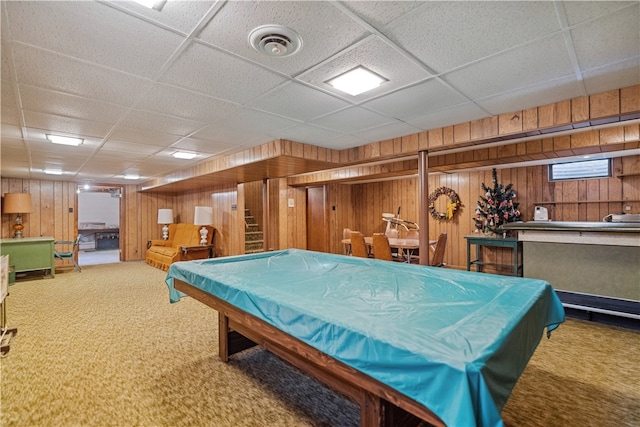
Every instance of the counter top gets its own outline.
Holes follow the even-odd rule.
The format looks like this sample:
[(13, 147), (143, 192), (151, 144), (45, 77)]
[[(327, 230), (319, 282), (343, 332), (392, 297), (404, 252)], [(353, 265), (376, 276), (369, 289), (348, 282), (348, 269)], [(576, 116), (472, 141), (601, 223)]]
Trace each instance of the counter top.
[(612, 232), (635, 233), (640, 233), (640, 223), (625, 223), (603, 222), (565, 222), (543, 221), (531, 221), (529, 222), (516, 222), (505, 224), (501, 227), (505, 230), (530, 230), (553, 231), (578, 231), (601, 232)]

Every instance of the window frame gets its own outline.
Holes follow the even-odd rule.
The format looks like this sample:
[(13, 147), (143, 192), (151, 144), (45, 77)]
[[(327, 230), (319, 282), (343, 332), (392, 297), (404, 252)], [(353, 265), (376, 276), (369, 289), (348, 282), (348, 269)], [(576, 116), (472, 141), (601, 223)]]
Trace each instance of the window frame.
[[(586, 159), (582, 160), (572, 161), (567, 162), (557, 163), (552, 163), (548, 165), (548, 182), (569, 181), (591, 179), (596, 179), (609, 178), (613, 177), (612, 159)], [(585, 163), (589, 162), (606, 162), (607, 166), (607, 171), (606, 175), (581, 176), (577, 176), (564, 178), (554, 178), (554, 171), (553, 173), (554, 166), (558, 166), (570, 164)]]

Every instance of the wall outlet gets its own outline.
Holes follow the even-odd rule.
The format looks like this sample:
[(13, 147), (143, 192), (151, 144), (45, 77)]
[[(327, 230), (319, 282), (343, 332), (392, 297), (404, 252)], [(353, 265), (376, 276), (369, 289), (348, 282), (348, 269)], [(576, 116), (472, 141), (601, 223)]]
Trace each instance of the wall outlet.
[(293, 198), (289, 198), (288, 201), (288, 206), (289, 208), (293, 208), (295, 206), (294, 201), (294, 199)]
[(629, 205), (625, 205), (624, 209), (625, 211), (629, 211), (631, 210), (631, 206)]

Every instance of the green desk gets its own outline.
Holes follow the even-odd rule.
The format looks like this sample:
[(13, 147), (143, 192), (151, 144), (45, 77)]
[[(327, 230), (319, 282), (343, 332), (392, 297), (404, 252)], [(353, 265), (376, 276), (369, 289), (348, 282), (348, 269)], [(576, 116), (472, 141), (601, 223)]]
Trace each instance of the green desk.
[[(472, 265), (476, 265), (476, 271), (482, 271), (482, 267), (485, 265), (492, 265), (498, 267), (509, 267), (512, 271), (514, 276), (521, 276), (522, 263), (520, 263), (520, 259), (522, 252), (522, 243), (516, 238), (487, 237), (483, 236), (465, 236), (467, 243), (467, 271), (470, 271)], [(513, 254), (513, 264), (501, 264), (485, 262), (483, 261), (482, 252), (482, 246), (507, 247), (512, 248)], [(476, 245), (475, 259), (471, 259), (471, 245)]]
[(9, 255), (9, 264), (15, 266), (16, 273), (40, 270), (49, 270), (51, 277), (55, 277), (54, 250), (54, 237), (27, 237), (25, 238), (9, 238), (0, 240), (0, 250), (2, 255)]

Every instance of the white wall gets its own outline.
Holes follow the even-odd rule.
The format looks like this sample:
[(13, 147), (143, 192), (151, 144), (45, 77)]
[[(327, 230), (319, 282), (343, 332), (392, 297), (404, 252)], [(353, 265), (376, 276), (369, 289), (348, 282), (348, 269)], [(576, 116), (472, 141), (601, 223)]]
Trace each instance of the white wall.
[(105, 223), (105, 226), (109, 228), (119, 228), (119, 205), (120, 199), (117, 197), (112, 197), (110, 193), (86, 192), (81, 192), (78, 196), (78, 217), (79, 227), (82, 228), (82, 223), (91, 222)]

